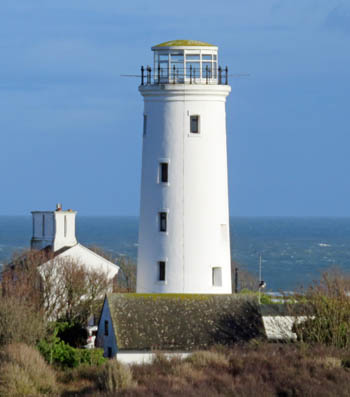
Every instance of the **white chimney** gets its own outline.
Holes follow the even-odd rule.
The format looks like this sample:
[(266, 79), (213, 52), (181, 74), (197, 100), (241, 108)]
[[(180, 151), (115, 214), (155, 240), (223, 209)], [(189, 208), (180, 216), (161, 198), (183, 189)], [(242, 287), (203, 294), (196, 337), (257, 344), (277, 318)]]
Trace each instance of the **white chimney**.
[(50, 246), (54, 252), (64, 247), (71, 247), (77, 244), (77, 241), (75, 233), (75, 223), (76, 211), (68, 210), (63, 212), (61, 204), (57, 204), (56, 211), (32, 211), (33, 227), (33, 235), (31, 241), (31, 248), (39, 250)]

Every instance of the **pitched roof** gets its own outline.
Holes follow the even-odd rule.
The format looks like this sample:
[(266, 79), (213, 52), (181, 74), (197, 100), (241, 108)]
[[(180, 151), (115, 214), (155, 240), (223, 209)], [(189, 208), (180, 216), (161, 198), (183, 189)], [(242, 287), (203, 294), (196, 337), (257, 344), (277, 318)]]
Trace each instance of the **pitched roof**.
[(204, 348), (214, 344), (231, 344), (240, 340), (247, 340), (260, 336), (264, 336), (264, 330), (256, 299), (245, 296), (228, 295), (156, 294), (107, 294), (107, 299), (111, 314), (113, 326), (119, 350), (190, 350)]

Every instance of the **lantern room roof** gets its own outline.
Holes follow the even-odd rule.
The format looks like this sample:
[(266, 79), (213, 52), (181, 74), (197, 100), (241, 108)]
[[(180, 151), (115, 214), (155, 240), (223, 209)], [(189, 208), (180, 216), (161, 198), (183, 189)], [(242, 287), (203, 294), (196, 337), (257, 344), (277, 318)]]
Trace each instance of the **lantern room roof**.
[(173, 41), (169, 41), (161, 43), (151, 48), (155, 48), (153, 49), (164, 47), (212, 47), (216, 47), (215, 45), (195, 40), (171, 40)]

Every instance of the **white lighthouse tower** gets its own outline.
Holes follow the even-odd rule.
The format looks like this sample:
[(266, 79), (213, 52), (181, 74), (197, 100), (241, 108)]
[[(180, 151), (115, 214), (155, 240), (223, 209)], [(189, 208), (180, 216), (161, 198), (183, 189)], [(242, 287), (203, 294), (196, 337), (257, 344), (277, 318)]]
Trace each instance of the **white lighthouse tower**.
[(227, 82), (227, 68), (223, 71), (218, 65), (218, 47), (207, 43), (187, 40), (174, 40), (154, 46), (154, 68), (142, 68), (142, 80), (139, 89), (144, 101), (143, 151), (137, 275), (137, 293), (232, 293), (231, 280), (228, 191), (225, 101), (231, 89)]

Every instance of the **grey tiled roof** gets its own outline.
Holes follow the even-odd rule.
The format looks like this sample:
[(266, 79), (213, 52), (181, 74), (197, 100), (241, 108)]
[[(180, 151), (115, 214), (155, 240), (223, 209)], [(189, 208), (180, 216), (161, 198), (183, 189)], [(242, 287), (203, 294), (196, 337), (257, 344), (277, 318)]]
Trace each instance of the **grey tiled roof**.
[(203, 348), (216, 344), (228, 345), (240, 341), (264, 336), (263, 323), (256, 299), (247, 296), (227, 295), (169, 294), (109, 294), (107, 296), (118, 347), (118, 349), (125, 350), (191, 350)]

